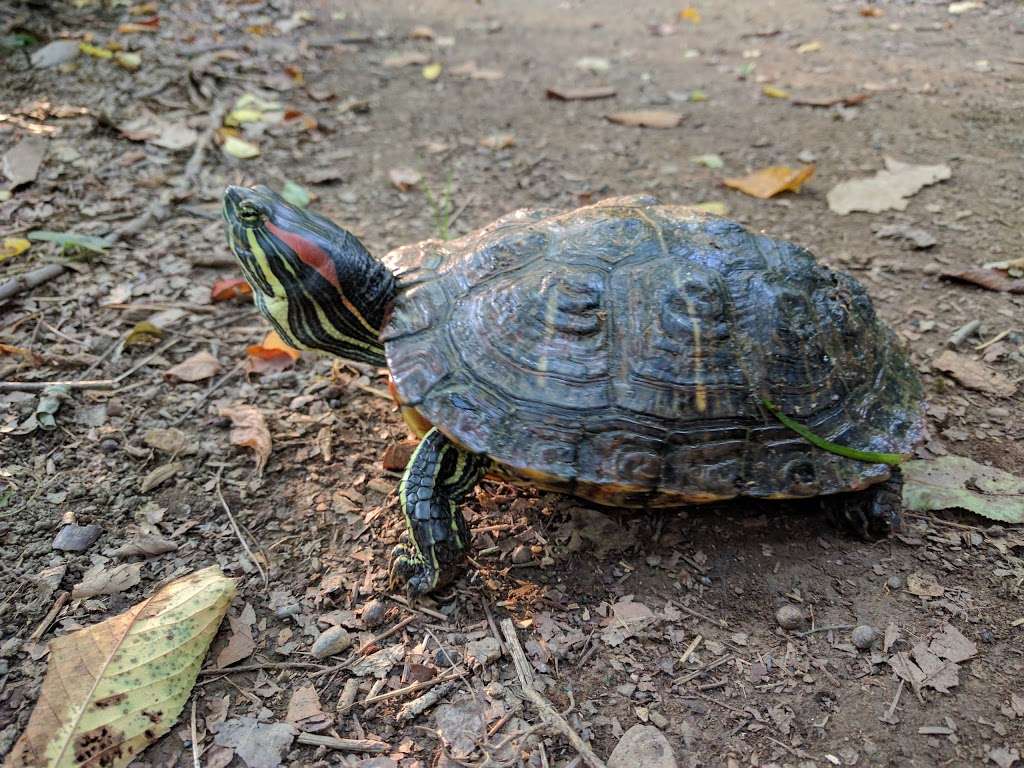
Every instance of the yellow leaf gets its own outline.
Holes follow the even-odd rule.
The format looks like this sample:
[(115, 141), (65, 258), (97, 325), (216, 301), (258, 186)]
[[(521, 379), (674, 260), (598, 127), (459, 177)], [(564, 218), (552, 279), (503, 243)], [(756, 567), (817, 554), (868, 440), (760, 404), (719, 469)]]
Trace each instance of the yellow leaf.
[(726, 186), (737, 189), (751, 196), (765, 199), (770, 198), (783, 191), (799, 191), (801, 185), (810, 179), (815, 171), (815, 164), (810, 164), (798, 169), (794, 169), (786, 166), (774, 166), (765, 168), (740, 178), (726, 178), (723, 182)]
[(113, 57), (113, 51), (84, 42), (79, 44), (79, 50), (84, 53), (93, 57), (103, 59), (109, 59)]
[(679, 12), (679, 19), (681, 20), (688, 21), (694, 24), (699, 24), (701, 20), (701, 15), (698, 9), (692, 6), (688, 6)]
[(129, 71), (137, 71), (141, 66), (142, 59), (140, 54), (132, 52), (119, 51), (114, 54), (115, 61), (123, 68)]
[(729, 208), (726, 203), (719, 201), (709, 201), (696, 204), (690, 207), (718, 216), (727, 216), (729, 212)]
[(5, 238), (0, 246), (0, 262), (19, 255), (29, 249), (31, 242), (25, 238), (11, 237)]
[(135, 759), (146, 747), (171, 729), (181, 712), (198, 675), (199, 668), (235, 591), (235, 583), (214, 566), (175, 580), (125, 612), (93, 626), (57, 638), (50, 643), (49, 667), (38, 700), (25, 730), (7, 758), (4, 766), (66, 768), (90, 765), (120, 768)]
[(770, 85), (765, 85), (762, 89), (762, 93), (770, 98), (785, 99), (790, 98), (790, 94), (786, 91), (780, 88)]
[(258, 146), (236, 136), (226, 136), (223, 147), (224, 152), (234, 157), (241, 159), (249, 159), (260, 155), (260, 151)]
[(443, 67), (441, 63), (436, 62), (427, 65), (422, 68), (422, 76), (429, 81), (436, 81), (441, 75)]
[(136, 346), (147, 346), (153, 344), (161, 338), (163, 331), (159, 327), (148, 321), (143, 321), (136, 324), (127, 335), (123, 343), (125, 347)]
[(824, 47), (821, 41), (811, 41), (798, 46), (796, 50), (798, 54), (805, 54), (819, 51)]

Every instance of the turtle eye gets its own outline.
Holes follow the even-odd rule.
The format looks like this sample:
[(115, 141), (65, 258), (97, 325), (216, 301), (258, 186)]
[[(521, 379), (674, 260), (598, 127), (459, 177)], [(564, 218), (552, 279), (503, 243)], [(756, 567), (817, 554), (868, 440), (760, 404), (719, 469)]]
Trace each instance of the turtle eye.
[(263, 212), (254, 204), (248, 201), (243, 201), (238, 205), (237, 212), (237, 217), (245, 225), (252, 227), (259, 225), (263, 217)]

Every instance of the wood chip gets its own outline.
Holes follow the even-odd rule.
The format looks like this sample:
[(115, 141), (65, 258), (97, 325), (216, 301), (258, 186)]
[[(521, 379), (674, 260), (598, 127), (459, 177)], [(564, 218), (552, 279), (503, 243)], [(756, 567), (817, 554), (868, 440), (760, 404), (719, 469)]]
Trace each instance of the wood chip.
[(665, 110), (636, 110), (612, 113), (606, 116), (607, 120), (613, 123), (626, 126), (662, 129), (669, 129), (679, 126), (684, 118), (683, 114)]

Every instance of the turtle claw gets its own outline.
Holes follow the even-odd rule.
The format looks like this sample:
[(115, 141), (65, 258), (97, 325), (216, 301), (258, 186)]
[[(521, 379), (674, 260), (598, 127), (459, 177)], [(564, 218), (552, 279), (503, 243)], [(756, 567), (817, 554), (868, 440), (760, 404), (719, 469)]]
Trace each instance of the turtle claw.
[(848, 531), (865, 541), (876, 541), (885, 538), (900, 527), (901, 519), (900, 515), (902, 479), (897, 470), (890, 479), (866, 491), (839, 495), (830, 509), (833, 520), (837, 527)]
[(410, 598), (427, 594), (437, 586), (439, 581), (439, 573), (425, 559), (406, 544), (398, 544), (392, 550), (389, 568), (389, 584), (391, 590), (396, 591), (403, 588)]

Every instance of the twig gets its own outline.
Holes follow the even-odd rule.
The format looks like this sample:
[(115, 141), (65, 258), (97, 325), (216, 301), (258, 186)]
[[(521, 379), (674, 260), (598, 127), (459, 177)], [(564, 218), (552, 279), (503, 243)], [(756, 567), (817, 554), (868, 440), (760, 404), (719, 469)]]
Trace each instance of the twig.
[(534, 687), (532, 674), (529, 663), (519, 641), (515, 627), (511, 619), (502, 619), (501, 628), (515, 667), (524, 694), (538, 710), (542, 720), (562, 734), (579, 754), (590, 768), (607, 768), (606, 764), (596, 755), (588, 744), (584, 742), (572, 727)]
[(377, 753), (391, 752), (391, 746), (384, 742), (366, 739), (348, 739), (301, 732), (296, 737), (297, 743), (313, 746), (322, 746), (341, 751)]
[(48, 264), (17, 276), (0, 284), (0, 302), (11, 298), (21, 292), (35, 287), (62, 274), (66, 268), (64, 264), (55, 263)]
[(450, 680), (436, 686), (425, 694), (403, 705), (399, 710), (396, 717), (397, 721), (411, 720), (434, 705), (459, 685), (459, 680)]
[(221, 489), (221, 476), (223, 467), (218, 469), (216, 477), (216, 491), (222, 506), (228, 517), (235, 534), (252, 562), (260, 573), (264, 583), (264, 589), (269, 588), (269, 580), (267, 572), (264, 569), (243, 536), (226, 500)]
[(693, 641), (691, 642), (682, 655), (678, 663), (681, 667), (687, 661), (690, 656), (697, 648), (702, 640), (702, 635), (697, 634)]
[(795, 633), (798, 637), (805, 637), (814, 634), (828, 631), (853, 629), (855, 625), (847, 625), (832, 625), (815, 628), (801, 632)]
[(378, 646), (381, 641), (403, 629), (418, 618), (417, 614), (407, 617), (389, 629), (371, 639), (361, 646), (358, 651), (358, 655), (365, 655)]
[(411, 610), (420, 612), (444, 622), (448, 622), (448, 617), (444, 614), (438, 611), (422, 606), (413, 606), (405, 596), (395, 595), (388, 595), (390, 599)]
[(70, 593), (63, 591), (59, 593), (55, 602), (44, 618), (29, 637), (29, 642), (38, 642), (56, 618), (59, 613), (70, 599)]
[(353, 706), (361, 683), (359, 678), (353, 677), (346, 681), (344, 687), (337, 704), (336, 711), (339, 716), (346, 714)]
[(222, 668), (208, 668), (200, 670), (199, 675), (222, 675), (234, 673), (257, 672), (255, 671), (272, 670), (305, 669), (321, 671), (332, 669), (311, 662), (268, 662), (268, 663), (241, 665)]
[(678, 685), (686, 683), (701, 676), (710, 671), (730, 661), (734, 658), (732, 655), (727, 655), (716, 661), (703, 666), (699, 669), (674, 680), (671, 685)]
[(715, 619), (709, 616), (687, 606), (681, 603), (672, 602), (672, 605), (682, 611), (696, 618), (709, 622), (724, 629), (727, 625), (724, 619)]
[(879, 718), (881, 721), (893, 724), (893, 716), (900, 700), (903, 689), (906, 681), (901, 678), (895, 695), (885, 715)]
[(366, 698), (362, 702), (362, 706), (366, 707), (384, 701), (403, 696), (407, 694), (430, 688), (440, 683), (449, 681), (461, 674), (461, 670), (456, 667), (453, 667), (443, 672), (428, 680), (412, 684), (408, 686)]
[(38, 391), (54, 386), (63, 386), (70, 389), (91, 390), (110, 390), (116, 387), (117, 381), (113, 379), (102, 379), (100, 380), (61, 381), (22, 382), (10, 381), (0, 381), (0, 391)]
[(739, 709), (730, 705), (698, 692), (688, 692), (682, 696), (685, 698), (691, 696), (693, 696), (705, 701), (712, 703), (734, 713), (749, 717), (750, 713), (744, 710)]
[(191, 742), (193, 761), (193, 768), (201, 768), (199, 746), (198, 739), (196, 711), (197, 697), (193, 697), (191, 708), (190, 728), (191, 734)]

